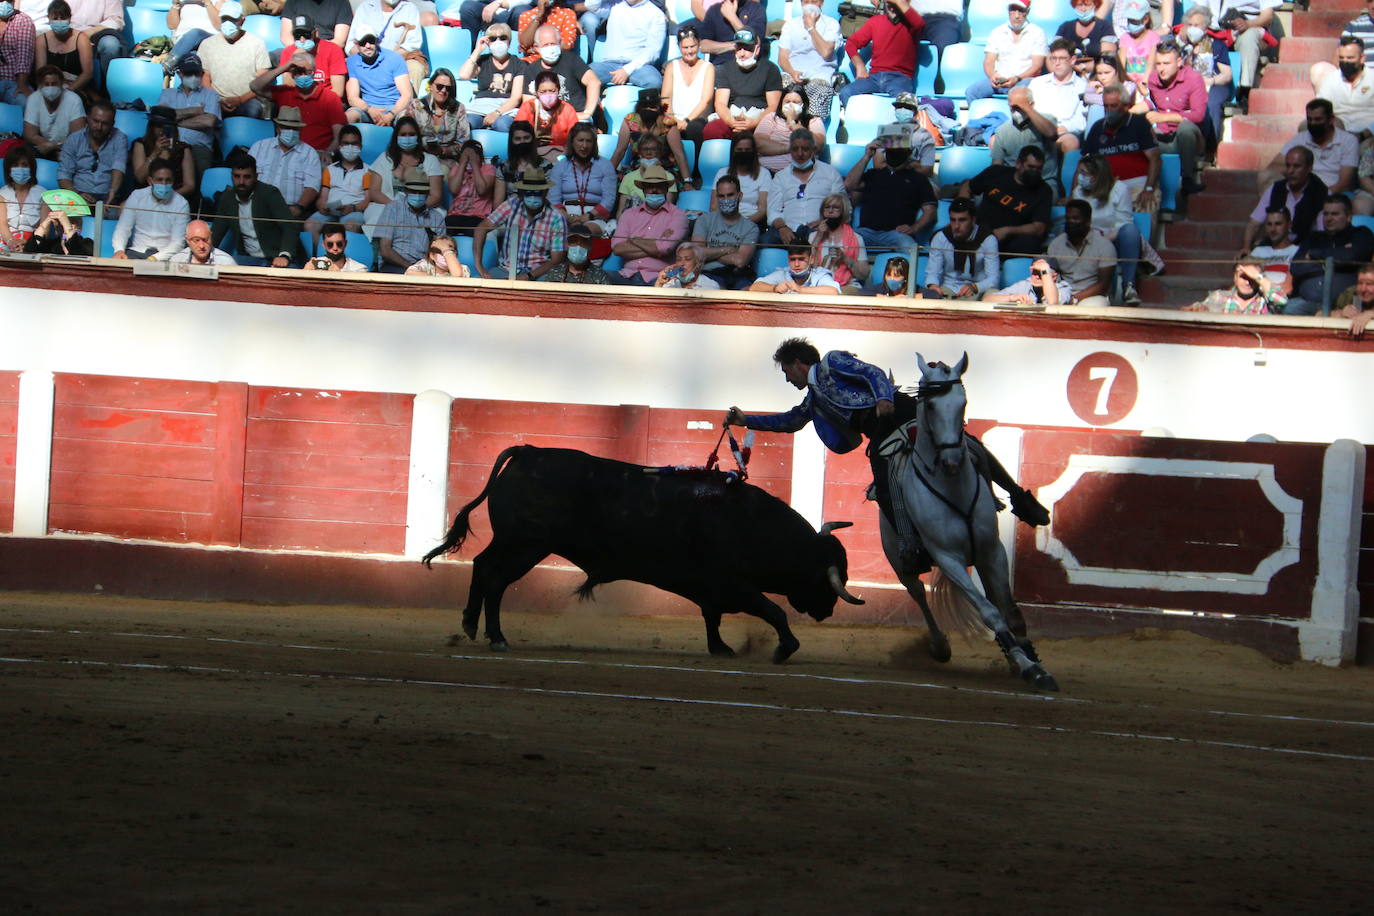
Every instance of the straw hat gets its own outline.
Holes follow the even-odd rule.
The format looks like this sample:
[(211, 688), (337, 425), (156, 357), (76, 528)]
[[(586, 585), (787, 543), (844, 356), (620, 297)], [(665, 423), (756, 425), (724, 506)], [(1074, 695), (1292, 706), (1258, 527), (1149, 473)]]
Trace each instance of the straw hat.
[(551, 188), (551, 184), (548, 180), (544, 171), (537, 167), (531, 167), (524, 170), (514, 184), (515, 190), (526, 191), (545, 191)]
[(305, 127), (305, 123), (302, 119), (300, 109), (296, 107), (283, 107), (278, 111), (274, 120), (277, 125), (283, 128), (300, 130)]
[(641, 175), (635, 182), (638, 187), (643, 189), (650, 185), (671, 185), (674, 177), (661, 166), (655, 165), (642, 170)]

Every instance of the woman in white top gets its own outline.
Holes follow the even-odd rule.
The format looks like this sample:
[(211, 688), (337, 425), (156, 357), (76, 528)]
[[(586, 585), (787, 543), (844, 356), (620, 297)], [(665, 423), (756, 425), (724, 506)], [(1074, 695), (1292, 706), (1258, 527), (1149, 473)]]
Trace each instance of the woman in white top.
[(15, 251), (20, 251), (46, 213), (48, 209), (41, 199), (45, 189), (35, 183), (36, 160), (27, 147), (20, 145), (11, 149), (4, 161), (6, 182), (0, 189), (0, 246)]
[(767, 219), (767, 203), (772, 184), (772, 175), (759, 161), (757, 145), (753, 134), (737, 134), (731, 142), (731, 156), (729, 166), (718, 171), (711, 179), (711, 210), (717, 209), (715, 186), (721, 175), (730, 174), (738, 178), (741, 194), (739, 211), (744, 217), (764, 226)]
[(445, 169), (436, 156), (423, 150), (419, 126), (413, 117), (405, 116), (398, 119), (388, 148), (369, 166), (373, 175), (368, 192), (369, 205), (366, 211), (364, 232), (369, 235), (386, 204), (399, 193), (403, 193), (404, 174), (410, 169), (419, 167), (426, 175), (430, 187), (426, 208), (438, 207), (442, 203)]
[(1088, 155), (1081, 158), (1075, 174), (1069, 197), (1086, 201), (1092, 209), (1092, 227), (1106, 236), (1116, 247), (1124, 301), (1128, 302), (1135, 293), (1134, 283), (1139, 261), (1142, 255), (1142, 237), (1134, 221), (1134, 209), (1130, 188), (1113, 177), (1106, 159), (1098, 155)]
[(164, 69), (169, 73), (174, 73), (181, 58), (197, 49), (204, 40), (220, 32), (219, 0), (174, 0), (166, 15), (166, 25), (173, 30), (173, 49), (164, 64)]
[(339, 134), (339, 146), (332, 162), (327, 166), (322, 175), (322, 186), (316, 201), (316, 213), (304, 222), (304, 229), (317, 237), (326, 223), (339, 222), (350, 231), (360, 231), (368, 204), (367, 187), (380, 179), (361, 162), (362, 138), (359, 128), (351, 124), (341, 128)]
[(677, 39), (680, 57), (665, 64), (661, 96), (668, 104), (668, 114), (675, 119), (683, 137), (700, 144), (702, 135), (715, 93), (715, 67), (699, 56), (699, 40), (696, 30), (688, 25), (678, 30)]
[(761, 164), (771, 172), (776, 172), (791, 165), (790, 146), (792, 132), (798, 129), (808, 129), (815, 139), (818, 153), (826, 145), (825, 126), (821, 118), (811, 115), (808, 97), (801, 86), (793, 86), (782, 93), (778, 110), (765, 114), (754, 131)]
[(24, 140), (31, 145), (42, 158), (56, 159), (67, 136), (86, 127), (85, 107), (77, 94), (64, 88), (64, 75), (56, 66), (48, 65), (35, 73), (35, 85), (39, 88), (28, 97), (24, 113)]
[(92, 45), (86, 32), (72, 28), (71, 20), (72, 12), (66, 0), (53, 0), (48, 9), (48, 20), (49, 30), (40, 32), (35, 45), (34, 68), (38, 70), (51, 64), (63, 71), (65, 88), (78, 93), (92, 80), (94, 74)]

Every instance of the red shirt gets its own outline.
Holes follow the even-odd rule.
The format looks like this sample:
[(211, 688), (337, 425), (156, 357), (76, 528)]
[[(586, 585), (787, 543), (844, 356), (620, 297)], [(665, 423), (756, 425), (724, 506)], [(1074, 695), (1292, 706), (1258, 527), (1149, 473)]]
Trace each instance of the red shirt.
[[(315, 52), (316, 69), (315, 74), (316, 81), (328, 83), (329, 78), (336, 76), (341, 76), (347, 81), (347, 66), (343, 51), (331, 41), (317, 41)], [(284, 62), (289, 61), (296, 51), (296, 47), (294, 43), (285, 47), (281, 53), (280, 60)]]
[(334, 133), (333, 126), (346, 123), (342, 102), (327, 84), (317, 83), (310, 95), (303, 97), (295, 87), (273, 86), (271, 97), (278, 110), (284, 107), (294, 107), (300, 109), (302, 120), (306, 123), (301, 133), (301, 139), (316, 150), (325, 150), (333, 143)]
[(924, 20), (914, 7), (908, 7), (905, 16), (905, 22), (894, 23), (885, 13), (871, 16), (846, 44), (846, 52), (852, 57), (857, 57), (860, 50), (871, 42), (874, 48), (868, 67), (870, 72), (898, 72), (914, 79), (918, 40), (925, 24)]
[[(1156, 71), (1151, 73), (1147, 82), (1150, 106), (1153, 110), (1181, 115), (1195, 124), (1200, 125), (1207, 113), (1208, 91), (1200, 74), (1193, 67), (1182, 66), (1169, 87), (1164, 87)], [(1157, 134), (1166, 135), (1174, 133), (1179, 125), (1173, 123), (1161, 123), (1154, 126)]]

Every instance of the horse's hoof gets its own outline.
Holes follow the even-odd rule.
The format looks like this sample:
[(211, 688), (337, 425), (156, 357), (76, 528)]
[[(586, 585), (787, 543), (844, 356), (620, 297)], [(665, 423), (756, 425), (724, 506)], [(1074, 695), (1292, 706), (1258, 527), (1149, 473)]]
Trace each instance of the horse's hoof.
[(940, 640), (931, 640), (928, 644), (928, 653), (933, 660), (942, 663), (946, 663), (950, 661), (952, 657), (952, 653), (948, 640), (942, 639)]
[(729, 645), (723, 643), (709, 648), (710, 655), (723, 658), (732, 658), (736, 657), (736, 653)]
[(1055, 692), (1059, 692), (1059, 687), (1054, 677), (1037, 663), (1022, 672), (1023, 679), (1035, 689)]
[(774, 664), (779, 664), (783, 663), (796, 652), (800, 645), (799, 642), (794, 641), (790, 644), (779, 644), (774, 651), (772, 660)]
[(502, 639), (492, 639), (490, 642), (490, 650), (496, 652), (505, 652), (509, 650), (509, 646), (506, 640)]

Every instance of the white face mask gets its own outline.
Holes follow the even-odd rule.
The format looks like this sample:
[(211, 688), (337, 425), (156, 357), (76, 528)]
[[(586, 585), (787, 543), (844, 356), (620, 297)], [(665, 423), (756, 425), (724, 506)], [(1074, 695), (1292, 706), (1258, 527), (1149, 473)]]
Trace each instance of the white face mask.
[(350, 162), (356, 161), (360, 158), (361, 152), (361, 147), (357, 145), (349, 144), (339, 146), (339, 150), (342, 160)]
[(509, 48), (510, 42), (506, 40), (497, 40), (491, 42), (489, 46), (491, 51), (492, 56), (499, 60), (505, 59), (509, 54)]
[(550, 45), (540, 46), (538, 50), (539, 55), (543, 62), (551, 65), (557, 62), (561, 55), (562, 49), (558, 44)]
[(63, 91), (63, 86), (43, 86), (40, 90), (42, 97), (49, 102), (54, 102), (61, 98)]
[(739, 68), (746, 71), (751, 70), (757, 63), (757, 57), (752, 55), (742, 59), (738, 57), (736, 59)]
[(800, 116), (803, 106), (798, 103), (787, 103), (782, 106), (783, 113), (794, 118)]

